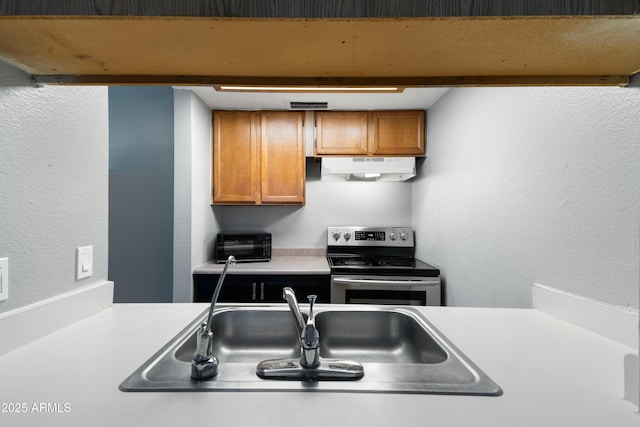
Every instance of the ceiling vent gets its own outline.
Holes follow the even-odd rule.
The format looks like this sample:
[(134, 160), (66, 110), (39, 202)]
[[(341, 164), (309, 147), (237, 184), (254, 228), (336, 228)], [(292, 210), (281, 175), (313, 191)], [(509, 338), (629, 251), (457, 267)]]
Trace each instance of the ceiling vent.
[(288, 106), (288, 110), (328, 110), (328, 102), (324, 102), (302, 101), (289, 101)]

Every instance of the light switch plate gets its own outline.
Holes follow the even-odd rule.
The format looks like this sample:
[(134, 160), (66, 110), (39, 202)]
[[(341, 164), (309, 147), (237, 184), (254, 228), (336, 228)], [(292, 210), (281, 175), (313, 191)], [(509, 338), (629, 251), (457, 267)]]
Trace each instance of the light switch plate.
[(76, 251), (76, 280), (83, 279), (92, 276), (93, 252), (93, 246), (87, 246), (83, 247), (78, 247)]
[(8, 273), (8, 258), (0, 258), (0, 302), (8, 299), (9, 276)]

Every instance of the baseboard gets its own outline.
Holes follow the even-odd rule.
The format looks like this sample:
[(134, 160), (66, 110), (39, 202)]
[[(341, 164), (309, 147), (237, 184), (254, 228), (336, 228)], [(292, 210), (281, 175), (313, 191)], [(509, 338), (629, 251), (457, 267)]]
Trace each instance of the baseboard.
[(113, 302), (113, 281), (103, 281), (76, 289), (70, 292), (14, 310), (0, 314), (0, 356), (27, 344), (112, 306)]
[(635, 405), (640, 405), (639, 397), (638, 352), (640, 338), (639, 315), (637, 310), (615, 306), (539, 284), (534, 284), (532, 288), (533, 307), (550, 315), (606, 337), (631, 348), (636, 354), (627, 354), (621, 364), (624, 371), (624, 398)]
[(532, 291), (533, 307), (550, 315), (604, 336), (632, 348), (637, 352), (639, 347), (639, 317), (638, 310), (611, 305), (598, 301), (539, 284), (533, 284)]

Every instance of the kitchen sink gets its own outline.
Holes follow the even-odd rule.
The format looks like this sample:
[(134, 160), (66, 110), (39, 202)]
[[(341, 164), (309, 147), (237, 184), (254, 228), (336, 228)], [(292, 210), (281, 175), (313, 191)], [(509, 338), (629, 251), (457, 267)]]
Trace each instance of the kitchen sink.
[(220, 363), (220, 370), (217, 376), (205, 381), (191, 380), (191, 361), (195, 350), (197, 329), (207, 315), (205, 311), (125, 380), (119, 387), (124, 391), (315, 391), (350, 392), (429, 393), (477, 395), (501, 395), (502, 389), (474, 364), (414, 308), (362, 305), (319, 305), (314, 307), (316, 326), (320, 334), (320, 357), (324, 358), (352, 360), (363, 364), (365, 374), (361, 379), (345, 381), (312, 381), (261, 379), (256, 374), (256, 365), (267, 359), (281, 359), (298, 358), (300, 350), (297, 332), (288, 307), (284, 304), (222, 307), (215, 310), (212, 320), (214, 335), (214, 352)]

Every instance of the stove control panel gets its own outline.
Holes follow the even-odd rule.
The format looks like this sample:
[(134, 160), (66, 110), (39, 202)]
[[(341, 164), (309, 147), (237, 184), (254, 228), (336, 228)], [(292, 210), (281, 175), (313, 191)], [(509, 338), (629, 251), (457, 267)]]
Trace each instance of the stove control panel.
[(327, 239), (328, 246), (373, 246), (396, 247), (414, 247), (414, 234), (412, 228), (408, 227), (328, 227)]

